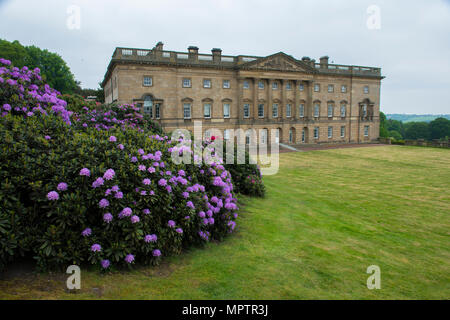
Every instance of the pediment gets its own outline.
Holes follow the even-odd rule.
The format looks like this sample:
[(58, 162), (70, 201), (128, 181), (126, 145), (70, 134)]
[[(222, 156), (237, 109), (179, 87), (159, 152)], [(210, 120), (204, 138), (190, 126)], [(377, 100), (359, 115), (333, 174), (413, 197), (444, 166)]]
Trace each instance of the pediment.
[(315, 70), (310, 66), (301, 61), (297, 60), (294, 58), (281, 52), (276, 54), (255, 60), (241, 65), (240, 68), (244, 69), (253, 70), (266, 70), (283, 71), (306, 72), (311, 72)]

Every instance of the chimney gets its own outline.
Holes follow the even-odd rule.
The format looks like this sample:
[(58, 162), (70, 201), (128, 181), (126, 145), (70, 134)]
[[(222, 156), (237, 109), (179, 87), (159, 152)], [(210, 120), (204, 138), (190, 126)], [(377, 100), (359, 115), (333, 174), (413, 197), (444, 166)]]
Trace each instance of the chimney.
[(313, 59), (311, 61), (311, 65), (314, 69), (315, 67), (316, 61), (317, 60)]
[(322, 56), (320, 59), (320, 64), (321, 68), (328, 68), (329, 58), (328, 56)]
[(222, 50), (219, 48), (214, 48), (211, 50), (213, 57), (213, 61), (218, 62), (222, 61), (221, 60), (221, 56)]
[(198, 60), (198, 49), (199, 51), (198, 47), (194, 46), (190, 46), (189, 45), (188, 50), (189, 59), (194, 60)]
[(156, 45), (154, 49), (154, 50), (161, 51), (163, 50), (163, 45), (164, 45), (160, 40)]

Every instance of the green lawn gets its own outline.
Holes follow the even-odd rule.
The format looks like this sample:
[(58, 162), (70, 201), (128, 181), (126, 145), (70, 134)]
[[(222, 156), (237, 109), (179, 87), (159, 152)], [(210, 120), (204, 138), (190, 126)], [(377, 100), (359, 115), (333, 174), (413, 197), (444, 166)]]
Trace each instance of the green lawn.
[[(159, 268), (145, 267), (132, 271), (101, 275), (94, 271), (82, 272), (82, 289), (77, 295), (64, 292), (66, 275), (37, 275), (15, 280), (0, 281), (0, 299), (35, 298), (91, 299), (95, 298), (134, 299), (450, 299), (450, 150), (430, 148), (395, 146), (373, 147), (343, 149), (281, 154), (279, 174), (264, 178), (268, 196), (264, 199), (245, 198), (238, 222), (239, 230), (220, 244), (209, 244), (205, 249), (194, 249), (179, 256), (167, 258)], [(378, 265), (381, 269), (381, 290), (368, 290), (366, 286), (368, 265)]]

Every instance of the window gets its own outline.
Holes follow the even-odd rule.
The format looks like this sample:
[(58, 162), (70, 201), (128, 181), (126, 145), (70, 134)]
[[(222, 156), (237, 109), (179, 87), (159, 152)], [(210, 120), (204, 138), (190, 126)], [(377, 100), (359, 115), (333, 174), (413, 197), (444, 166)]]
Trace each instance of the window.
[(243, 88), (245, 89), (249, 89), (249, 81), (248, 80), (244, 80), (243, 84)]
[(314, 106), (314, 117), (319, 117), (320, 113), (320, 106), (317, 102)]
[(223, 88), (227, 88), (226, 89), (230, 88), (230, 80), (223, 80)]
[(272, 88), (273, 90), (277, 90), (278, 88), (278, 82), (274, 81), (273, 83), (272, 81)]
[(191, 104), (189, 103), (184, 103), (183, 106), (184, 119), (190, 119), (191, 117)]
[(153, 102), (151, 96), (145, 96), (144, 101), (144, 114), (148, 114), (152, 119), (153, 116)]
[(244, 104), (244, 118), (249, 118), (250, 114), (250, 105), (248, 104)]
[(369, 136), (369, 126), (364, 126), (364, 136), (367, 137)]
[(266, 144), (267, 142), (267, 129), (262, 129), (260, 132), (260, 140), (261, 144)]
[(343, 103), (341, 105), (340, 113), (342, 118), (346, 117), (346, 105), (347, 104)]
[(314, 139), (318, 139), (319, 137), (319, 127), (314, 127)]
[(328, 104), (328, 111), (327, 113), (329, 118), (333, 117), (333, 104)]
[(286, 107), (286, 117), (291, 117), (291, 104), (287, 104)]
[(229, 103), (225, 103), (224, 102), (223, 107), (224, 118), (229, 118), (230, 116), (230, 105)]
[(330, 126), (328, 128), (328, 138), (332, 138), (333, 134), (333, 128), (334, 127)]
[(263, 81), (259, 81), (258, 84), (258, 88), (260, 89), (264, 89), (264, 82)]
[(299, 89), (300, 91), (304, 91), (304, 84), (299, 84)]
[(209, 103), (205, 103), (204, 106), (204, 118), (211, 118), (211, 104)]
[(155, 117), (156, 119), (160, 119), (160, 105), (161, 104), (157, 103), (155, 105)]
[(184, 78), (182, 82), (182, 86), (185, 88), (190, 88), (191, 86), (191, 79), (187, 78)]
[(347, 86), (346, 85), (342, 85), (341, 87), (341, 91), (342, 93), (346, 93), (347, 91)]
[(152, 86), (152, 77), (148, 76), (144, 76), (143, 81), (143, 86)]
[(211, 80), (209, 79), (204, 79), (203, 82), (203, 87), (206, 88), (211, 88)]
[(304, 128), (302, 131), (302, 142), (304, 143), (306, 140), (306, 132)]
[(364, 86), (364, 93), (367, 94), (369, 93), (369, 86)]
[(224, 140), (229, 140), (230, 138), (230, 129), (225, 129), (224, 132)]
[(277, 118), (278, 116), (278, 104), (273, 104), (272, 110), (273, 112), (273, 118)]
[(299, 109), (299, 117), (304, 117), (304, 111), (305, 107), (304, 104), (300, 104)]
[(363, 105), (363, 117), (366, 117), (367, 115), (367, 105)]
[(333, 93), (334, 91), (334, 85), (330, 84), (328, 86), (328, 91), (329, 93)]
[(211, 131), (210, 130), (206, 130), (204, 134), (205, 136), (205, 140), (209, 140), (211, 137)]
[(264, 116), (264, 104), (259, 104), (258, 107), (258, 117), (263, 118)]
[(342, 138), (345, 137), (345, 126), (341, 126), (340, 131), (340, 135)]
[(293, 135), (293, 131), (291, 128), (289, 131), (289, 143), (293, 143), (293, 137), (294, 139)]
[(250, 132), (246, 132), (245, 139), (245, 144), (248, 145), (250, 144)]
[(320, 84), (314, 84), (314, 91), (316, 92), (320, 92)]
[(287, 90), (291, 90), (292, 88), (291, 83), (289, 80), (286, 84), (286, 88)]

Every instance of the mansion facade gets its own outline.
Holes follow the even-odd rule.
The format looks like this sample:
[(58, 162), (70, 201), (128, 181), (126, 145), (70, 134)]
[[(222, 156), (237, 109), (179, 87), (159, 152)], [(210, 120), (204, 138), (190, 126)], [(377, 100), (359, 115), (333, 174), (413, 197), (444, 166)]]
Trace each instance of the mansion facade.
[(163, 127), (168, 132), (178, 128), (193, 130), (194, 121), (202, 121), (203, 131), (207, 135), (209, 128), (215, 128), (221, 130), (225, 139), (229, 138), (229, 131), (254, 129), (261, 133), (259, 139), (267, 140), (271, 130), (276, 130), (278, 142), (288, 144), (343, 143), (358, 143), (376, 141), (379, 136), (380, 85), (383, 78), (380, 68), (329, 64), (329, 57), (321, 57), (319, 63), (305, 56), (300, 60), (281, 52), (266, 57), (248, 56), (224, 56), (219, 48), (212, 49), (211, 54), (200, 54), (197, 47), (190, 46), (187, 52), (164, 51), (161, 41), (152, 49), (116, 48), (102, 83), (106, 103), (134, 103)]

